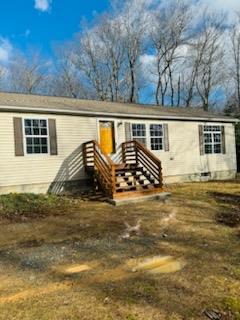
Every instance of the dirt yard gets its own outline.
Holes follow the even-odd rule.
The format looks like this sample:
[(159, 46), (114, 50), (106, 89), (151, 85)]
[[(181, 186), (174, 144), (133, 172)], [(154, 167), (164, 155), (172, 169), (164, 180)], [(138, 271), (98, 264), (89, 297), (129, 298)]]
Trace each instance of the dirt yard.
[(240, 203), (240, 182), (222, 182), (220, 183), (199, 183), (171, 186), (172, 197), (166, 204), (157, 201), (119, 207), (113, 207), (106, 203), (76, 200), (74, 207), (69, 207), (66, 213), (58, 216), (50, 215), (43, 218), (27, 218), (19, 221), (1, 220), (0, 225), (0, 320), (16, 320), (138, 320), (167, 319), (171, 320), (186, 319), (209, 319), (204, 310), (217, 314), (223, 319), (240, 319), (240, 231), (239, 227)]

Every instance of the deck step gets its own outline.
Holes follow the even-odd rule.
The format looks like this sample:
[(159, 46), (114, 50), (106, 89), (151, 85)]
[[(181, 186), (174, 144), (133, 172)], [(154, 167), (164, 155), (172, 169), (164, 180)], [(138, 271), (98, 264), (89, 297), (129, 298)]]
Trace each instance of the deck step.
[(155, 179), (146, 170), (141, 167), (137, 167), (134, 165), (129, 164), (131, 165), (122, 164), (124, 165), (119, 165), (116, 169), (116, 174), (115, 178), (116, 184), (116, 191), (117, 193), (121, 193), (135, 191), (143, 192), (147, 190), (153, 190), (160, 185), (156, 184), (155, 183)]
[(118, 192), (137, 191), (142, 191), (146, 190), (155, 189), (155, 187), (153, 185), (149, 184), (147, 185), (135, 185), (123, 187), (117, 187), (116, 190)]
[[(107, 196), (113, 199), (117, 197), (127, 198), (133, 195), (144, 196), (147, 194), (155, 194), (163, 191), (162, 190), (161, 161), (149, 150), (142, 144), (134, 140), (122, 143), (122, 163), (115, 163), (108, 155), (103, 152), (100, 144), (97, 141), (93, 140), (83, 144), (83, 160), (85, 171), (94, 179), (92, 179), (94, 190), (103, 192)], [(121, 158), (120, 153), (118, 159), (119, 161)]]
[(116, 165), (116, 169), (115, 167), (116, 172), (121, 171), (135, 170), (137, 166), (135, 165), (137, 164), (120, 164)]
[(108, 203), (109, 202), (115, 206), (128, 205), (132, 203), (139, 203), (145, 201), (160, 201), (164, 202), (169, 198), (171, 194), (167, 192), (165, 192), (161, 189), (157, 190), (151, 191), (153, 190), (145, 191), (144, 195), (138, 191), (134, 191), (126, 193), (121, 193), (117, 195), (119, 196), (113, 199), (109, 199)]
[(131, 182), (133, 180), (140, 179), (142, 177), (146, 178), (145, 177), (143, 174), (137, 174), (135, 175), (129, 175), (116, 177), (116, 181), (117, 183), (129, 181), (131, 178)]

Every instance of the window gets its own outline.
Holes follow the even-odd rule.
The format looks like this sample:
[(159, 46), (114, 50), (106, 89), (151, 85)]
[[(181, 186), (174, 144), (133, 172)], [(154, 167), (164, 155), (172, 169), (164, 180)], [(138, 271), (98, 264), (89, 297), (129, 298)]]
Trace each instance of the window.
[(151, 150), (163, 150), (163, 129), (162, 125), (158, 124), (151, 124), (150, 127), (150, 140)]
[(26, 149), (26, 153), (29, 154), (47, 154), (48, 152), (48, 124), (47, 120), (41, 119), (25, 119), (24, 122), (25, 137)]
[(205, 154), (218, 154), (222, 152), (222, 139), (221, 126), (206, 126), (208, 125), (204, 126), (204, 144)]
[(138, 141), (146, 146), (150, 149), (154, 151), (158, 151), (162, 150), (169, 151), (168, 127), (168, 124), (154, 123), (147, 124), (143, 124), (133, 123), (131, 126), (132, 139)]
[(136, 140), (145, 145), (146, 145), (146, 128), (145, 124), (132, 124), (132, 136), (133, 140)]

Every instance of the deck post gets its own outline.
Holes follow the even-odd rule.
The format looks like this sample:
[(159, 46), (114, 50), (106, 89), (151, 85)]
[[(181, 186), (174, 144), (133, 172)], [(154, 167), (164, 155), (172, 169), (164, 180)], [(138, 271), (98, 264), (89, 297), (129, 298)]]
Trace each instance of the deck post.
[(125, 163), (126, 161), (126, 152), (125, 147), (126, 149), (126, 144), (124, 143), (123, 142), (121, 148), (122, 146), (122, 162)]
[(159, 180), (160, 188), (162, 188), (163, 184), (162, 170), (161, 163), (159, 165)]
[(116, 170), (115, 165), (112, 164), (111, 167), (111, 172), (112, 186), (111, 190), (112, 196), (113, 199), (115, 192), (116, 194)]
[(97, 144), (93, 143), (93, 164), (95, 169), (96, 165), (95, 162), (96, 160), (96, 145)]
[(135, 156), (136, 166), (138, 166), (138, 150), (136, 142), (134, 140), (134, 146)]

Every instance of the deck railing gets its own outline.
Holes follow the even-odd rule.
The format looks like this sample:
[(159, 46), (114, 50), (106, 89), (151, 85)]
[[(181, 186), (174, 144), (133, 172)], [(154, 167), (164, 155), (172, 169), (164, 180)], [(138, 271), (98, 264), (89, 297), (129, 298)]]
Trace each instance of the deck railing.
[(137, 141), (130, 141), (122, 143), (122, 164), (115, 164), (109, 156), (101, 150), (101, 148), (97, 141), (93, 140), (83, 144), (83, 160), (86, 171), (92, 171), (94, 178), (108, 196), (108, 197), (113, 198), (117, 195), (119, 191), (116, 187), (116, 173), (118, 174), (124, 168), (131, 168), (135, 167), (136, 170), (141, 171), (146, 178), (157, 188), (162, 188), (162, 172), (161, 161), (141, 143)]
[(135, 141), (130, 141), (122, 143), (122, 159), (124, 163), (129, 164), (134, 164), (138, 167), (143, 169), (144, 170), (155, 180), (155, 184), (159, 187), (162, 188), (163, 184), (162, 175), (162, 170), (161, 161), (150, 151), (142, 144), (140, 142), (133, 140)]
[(83, 157), (84, 165), (86, 170), (94, 170), (95, 179), (97, 179), (102, 188), (108, 196), (112, 198), (116, 191), (115, 170), (115, 164), (107, 154), (102, 151), (100, 146), (97, 141), (93, 140), (83, 144)]

